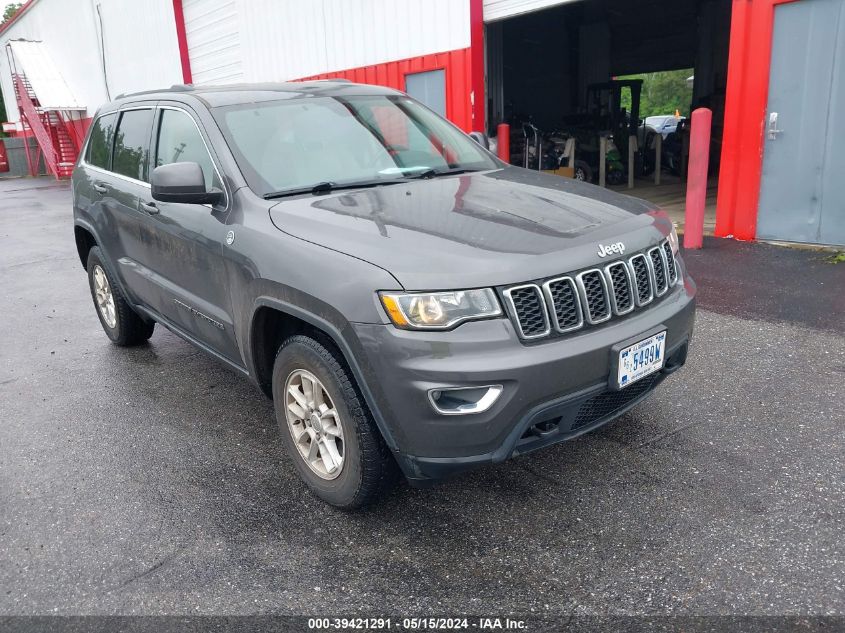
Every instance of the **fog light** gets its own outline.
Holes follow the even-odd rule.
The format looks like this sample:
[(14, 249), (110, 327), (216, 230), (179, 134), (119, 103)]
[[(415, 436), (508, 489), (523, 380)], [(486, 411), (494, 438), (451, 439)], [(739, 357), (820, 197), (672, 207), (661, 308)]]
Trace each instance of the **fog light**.
[(502, 385), (490, 385), (479, 387), (468, 387), (440, 388), (429, 390), (428, 395), (433, 408), (441, 415), (463, 415), (481, 413), (491, 408), (503, 391)]

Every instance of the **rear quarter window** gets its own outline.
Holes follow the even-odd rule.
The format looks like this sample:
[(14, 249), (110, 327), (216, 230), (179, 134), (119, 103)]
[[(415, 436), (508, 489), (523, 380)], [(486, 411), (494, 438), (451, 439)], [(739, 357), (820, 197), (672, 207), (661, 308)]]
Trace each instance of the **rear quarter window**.
[(85, 162), (91, 165), (104, 169), (109, 169), (109, 159), (113, 141), (116, 116), (115, 112), (99, 117), (93, 124), (85, 156)]

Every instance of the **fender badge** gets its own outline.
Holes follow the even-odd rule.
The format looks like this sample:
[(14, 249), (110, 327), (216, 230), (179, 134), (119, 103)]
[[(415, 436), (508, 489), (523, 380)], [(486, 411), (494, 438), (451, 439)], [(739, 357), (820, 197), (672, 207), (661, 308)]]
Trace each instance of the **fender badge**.
[(227, 245), (232, 245), (235, 239), (235, 235), (234, 231), (230, 230), (227, 234), (225, 240)]

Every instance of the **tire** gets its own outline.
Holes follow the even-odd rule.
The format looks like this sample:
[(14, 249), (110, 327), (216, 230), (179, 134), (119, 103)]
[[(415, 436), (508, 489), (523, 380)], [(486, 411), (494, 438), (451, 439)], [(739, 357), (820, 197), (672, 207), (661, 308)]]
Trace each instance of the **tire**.
[[(357, 509), (375, 501), (395, 483), (398, 472), (396, 463), (375, 425), (371, 414), (342, 358), (323, 343), (308, 336), (297, 335), (285, 340), (276, 356), (272, 378), (274, 406), (282, 442), (299, 475), (314, 494), (328, 504), (344, 510)], [(301, 395), (308, 395), (307, 386), (312, 377), (323, 387), (322, 402), (328, 410), (321, 422), (308, 415), (312, 405), (288, 408), (301, 403)], [(335, 460), (338, 454), (342, 457), (339, 468), (331, 473), (323, 456), (326, 451), (330, 453), (329, 461)], [(316, 443), (321, 457), (314, 456), (313, 463), (308, 458), (315, 437), (320, 438)], [(327, 446), (334, 441), (334, 451), (327, 451)], [(317, 386), (312, 382), (312, 393), (317, 393)], [(290, 389), (297, 391), (295, 397)], [(295, 435), (301, 440), (297, 444)]]
[[(99, 247), (95, 246), (89, 250), (87, 265), (89, 286), (97, 315), (106, 334), (112, 342), (119, 346), (134, 346), (145, 342), (152, 336), (156, 322), (145, 320), (132, 309), (104, 262), (104, 257)], [(112, 301), (110, 308), (101, 307), (101, 303), (98, 297), (103, 298), (102, 287), (103, 278), (105, 282), (105, 288)], [(98, 286), (101, 290), (98, 296)]]
[(592, 171), (587, 163), (583, 161), (575, 160), (573, 179), (589, 183), (592, 182)]
[(619, 170), (612, 171), (608, 171), (606, 178), (609, 185), (621, 185), (626, 181), (624, 172)]

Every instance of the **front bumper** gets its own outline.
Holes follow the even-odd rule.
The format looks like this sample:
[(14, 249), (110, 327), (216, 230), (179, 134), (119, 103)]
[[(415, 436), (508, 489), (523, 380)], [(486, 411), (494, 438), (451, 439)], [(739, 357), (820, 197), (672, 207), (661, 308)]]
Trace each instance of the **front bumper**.
[[(695, 284), (686, 276), (657, 305), (571, 336), (524, 345), (519, 339), (510, 320), (499, 319), (466, 323), (450, 332), (404, 331), (390, 325), (354, 324), (355, 332), (366, 354), (370, 372), (368, 379), (382, 417), (386, 421), (397, 449), (397, 460), (410, 481), (420, 483), (485, 464), (496, 462), (583, 434), (613, 419), (646, 397), (664, 378), (684, 364), (694, 324)], [(618, 392), (609, 389), (613, 345), (648, 333), (660, 325), (667, 330), (665, 369)], [(426, 395), (430, 389), (501, 384), (505, 389), (490, 410), (473, 415), (445, 416), (435, 412)]]

